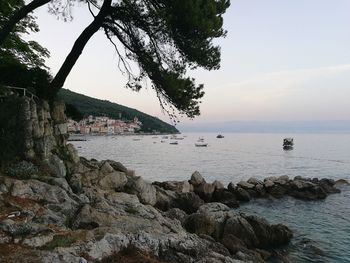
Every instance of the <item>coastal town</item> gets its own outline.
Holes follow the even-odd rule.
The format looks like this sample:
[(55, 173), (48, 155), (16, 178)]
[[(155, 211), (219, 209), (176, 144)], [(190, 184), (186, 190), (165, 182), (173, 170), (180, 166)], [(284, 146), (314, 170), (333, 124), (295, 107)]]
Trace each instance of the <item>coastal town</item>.
[(132, 134), (136, 133), (141, 129), (142, 123), (135, 116), (133, 120), (129, 120), (113, 119), (108, 117), (102, 116), (94, 116), (90, 115), (90, 116), (79, 121), (75, 121), (71, 119), (68, 119), (68, 132), (74, 134), (93, 134), (97, 135), (118, 134)]

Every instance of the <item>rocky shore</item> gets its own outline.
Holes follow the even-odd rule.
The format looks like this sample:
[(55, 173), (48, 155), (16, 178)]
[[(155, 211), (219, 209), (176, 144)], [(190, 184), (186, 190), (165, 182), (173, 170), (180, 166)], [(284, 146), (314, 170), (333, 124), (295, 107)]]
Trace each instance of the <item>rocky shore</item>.
[(112, 160), (98, 161), (94, 159), (88, 160), (78, 156), (76, 149), (71, 144), (67, 144), (67, 130), (64, 104), (55, 103), (51, 110), (47, 103), (37, 103), (32, 100), (24, 99), (23, 120), (25, 153), (23, 158), (0, 170), (0, 262), (18, 263), (23, 262), (58, 262), (84, 263), (89, 262), (190, 262), (224, 263), (237, 262), (265, 262), (272, 258), (283, 261), (283, 254), (279, 248), (288, 245), (293, 236), (292, 230), (282, 224), (273, 225), (262, 218), (238, 212), (234, 209), (244, 202), (252, 201), (256, 198), (281, 198), (286, 195), (306, 200), (324, 199), (328, 194), (339, 192), (336, 188), (337, 184), (344, 183), (326, 179), (307, 179), (299, 177), (291, 179), (285, 176), (267, 178), (263, 181), (253, 178), (245, 182), (231, 183), (226, 187), (219, 181), (208, 183), (198, 172), (194, 172), (188, 181), (147, 182), (120, 163)]
[(232, 183), (226, 188), (219, 182), (207, 183), (198, 172), (193, 173), (189, 181), (177, 182), (160, 182), (148, 183), (118, 162), (90, 160), (78, 157), (73, 146), (68, 144), (65, 163), (66, 173), (57, 170), (49, 175), (42, 174), (43, 168), (27, 161), (20, 162), (7, 173), (0, 174), (0, 262), (122, 262), (141, 257), (146, 262), (261, 262), (270, 258), (279, 256), (276, 247), (287, 244), (293, 236), (292, 231), (282, 224), (270, 225), (265, 219), (236, 212), (232, 207), (237, 207), (240, 201), (248, 201), (256, 197), (278, 197), (289, 195), (299, 198), (312, 199), (325, 198), (328, 193), (338, 192), (334, 181), (297, 178), (291, 180), (286, 177), (268, 178), (261, 182), (253, 178), (246, 182)]

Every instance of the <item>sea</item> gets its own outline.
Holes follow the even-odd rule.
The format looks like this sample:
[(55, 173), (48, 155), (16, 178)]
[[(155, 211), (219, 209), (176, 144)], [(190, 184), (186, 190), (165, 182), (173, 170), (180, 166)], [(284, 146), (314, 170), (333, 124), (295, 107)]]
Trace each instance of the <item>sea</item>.
[[(73, 142), (81, 156), (100, 160), (109, 159), (119, 161), (138, 175), (149, 181), (188, 180), (194, 171), (199, 171), (208, 183), (217, 179), (226, 185), (231, 182), (237, 183), (242, 180), (247, 180), (251, 177), (262, 179), (269, 176), (276, 176), (287, 175), (291, 178), (298, 176), (313, 178), (326, 178), (350, 180), (350, 134), (320, 134), (232, 133), (225, 133), (223, 139), (218, 139), (215, 133), (186, 133), (178, 135), (177, 144), (169, 144), (174, 141), (169, 135), (167, 139), (162, 135), (104, 136), (92, 136), (86, 137), (87, 141), (77, 141)], [(289, 246), (280, 250), (290, 262), (350, 262), (350, 186), (341, 186), (341, 194), (332, 194), (324, 200), (308, 202), (287, 197), (279, 200), (275, 199), (260, 199), (243, 204), (238, 210), (247, 214), (253, 214), (264, 217), (271, 223), (284, 223), (294, 231), (294, 238)], [(284, 137), (293, 137), (295, 145), (293, 150), (286, 151), (281, 148)], [(206, 147), (196, 147), (195, 144), (200, 137), (209, 145)]]

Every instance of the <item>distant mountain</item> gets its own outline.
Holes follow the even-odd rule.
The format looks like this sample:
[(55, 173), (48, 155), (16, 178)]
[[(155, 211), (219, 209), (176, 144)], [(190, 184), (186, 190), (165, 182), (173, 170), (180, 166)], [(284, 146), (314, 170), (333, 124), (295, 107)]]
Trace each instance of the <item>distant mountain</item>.
[(67, 108), (67, 115), (76, 119), (78, 119), (84, 116), (94, 115), (95, 116), (107, 116), (111, 118), (119, 119), (121, 117), (122, 119), (131, 120), (136, 116), (143, 124), (141, 130), (143, 132), (148, 132), (157, 131), (163, 133), (178, 133), (179, 131), (173, 126), (155, 117), (146, 114), (135, 109), (131, 108), (115, 103), (109, 102), (111, 101), (97, 99), (90, 97), (65, 89), (61, 89), (58, 95), (59, 98), (66, 102)]

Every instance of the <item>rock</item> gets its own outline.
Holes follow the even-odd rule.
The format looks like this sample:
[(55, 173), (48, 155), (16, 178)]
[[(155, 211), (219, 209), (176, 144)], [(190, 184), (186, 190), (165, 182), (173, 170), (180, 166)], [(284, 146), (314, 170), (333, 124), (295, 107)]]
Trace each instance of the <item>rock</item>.
[(257, 194), (257, 197), (264, 197), (266, 196), (266, 192), (263, 185), (262, 184), (258, 184), (255, 186), (255, 190)]
[(340, 190), (334, 187), (335, 183), (335, 181), (330, 179), (322, 179), (318, 181), (319, 186), (323, 189), (322, 190), (329, 194), (330, 193), (340, 193)]
[(239, 207), (239, 203), (237, 199), (236, 198), (235, 194), (234, 194), (230, 191), (226, 189), (216, 189), (213, 194), (212, 197), (212, 202), (219, 202), (224, 204), (229, 207), (234, 208), (235, 208)]
[(63, 161), (56, 155), (51, 155), (49, 161), (48, 160), (48, 165), (53, 173), (54, 176), (57, 177), (65, 177), (66, 175), (66, 168)]
[(350, 185), (350, 184), (347, 180), (343, 179), (338, 179), (340, 180), (335, 181), (334, 187), (337, 187), (343, 185)]
[(178, 220), (181, 224), (183, 224), (187, 216), (187, 215), (183, 210), (176, 208), (172, 208), (164, 213), (164, 217), (165, 216), (169, 218)]
[(248, 247), (256, 247), (259, 243), (258, 239), (252, 227), (246, 219), (241, 216), (237, 214), (233, 215), (232, 215), (227, 219), (223, 232), (223, 237), (227, 236), (228, 235), (232, 235), (239, 239)]
[(187, 181), (167, 181), (163, 182), (154, 182), (151, 184), (157, 185), (165, 189), (165, 190), (169, 190), (182, 193), (189, 192), (193, 191), (193, 186)]
[(115, 171), (119, 171), (122, 172), (127, 173), (129, 172), (127, 168), (122, 164), (119, 162), (118, 162), (111, 160), (107, 160), (110, 165), (112, 166)]
[(271, 177), (266, 177), (264, 180), (264, 182), (269, 181), (275, 182), (277, 179), (277, 177), (275, 176), (269, 176)]
[(277, 184), (277, 180), (275, 184), (271, 187), (268, 188), (267, 192), (272, 196), (276, 198), (280, 198), (284, 197), (287, 192), (287, 189), (281, 185)]
[(129, 177), (126, 186), (125, 184), (125, 189), (127, 193), (136, 194), (138, 197), (141, 203), (146, 204), (155, 205), (157, 201), (156, 196), (156, 190), (154, 186), (149, 183), (145, 181), (140, 177)]
[[(122, 190), (122, 189), (126, 184), (128, 180), (125, 174), (121, 172), (111, 172), (103, 177), (103, 178), (99, 180), (99, 184), (101, 187), (101, 189), (108, 190), (108, 189), (118, 191)], [(105, 167), (106, 162), (105, 164), (101, 167)], [(114, 171), (113, 168), (112, 171)]]
[(198, 235), (203, 234), (211, 236), (217, 239), (221, 236), (226, 218), (227, 210), (228, 212), (230, 208), (220, 203), (208, 203), (210, 204), (205, 204), (199, 208), (197, 212), (188, 216), (184, 223), (184, 228), (191, 233), (195, 233)]
[(212, 195), (215, 190), (215, 185), (208, 183), (205, 182), (201, 184), (194, 187), (194, 192), (201, 198), (206, 202), (210, 202)]
[(78, 156), (78, 152), (75, 148), (73, 144), (70, 143), (66, 145), (66, 148), (72, 162), (76, 164), (77, 163), (80, 161), (79, 154)]
[(68, 134), (68, 128), (67, 123), (59, 123), (61, 124), (56, 124), (54, 127), (54, 134), (57, 135), (63, 135)]
[(202, 185), (200, 184), (206, 183), (204, 179), (198, 171), (195, 171), (191, 176), (191, 178), (189, 182), (191, 184), (196, 187), (197, 186)]
[(238, 201), (242, 201), (246, 202), (250, 201), (251, 198), (249, 193), (244, 189), (238, 186), (237, 187), (234, 191), (234, 193), (236, 196)]
[(101, 165), (100, 171), (104, 174), (112, 173), (114, 170), (112, 166), (110, 165), (108, 161), (104, 161), (106, 162), (103, 162), (102, 167)]
[(164, 190), (166, 189), (160, 187), (157, 185), (155, 185), (156, 191), (156, 202), (155, 207), (163, 211), (166, 211), (172, 208), (177, 207), (175, 200), (178, 196), (177, 196), (176, 192), (168, 190)]
[(192, 192), (188, 192), (190, 193), (180, 193), (175, 200), (176, 207), (184, 211), (188, 214), (190, 214), (196, 212), (200, 206), (201, 207), (204, 203), (204, 202), (199, 196)]
[(247, 183), (255, 185), (255, 186), (259, 184), (262, 184), (262, 181), (261, 181), (256, 178), (252, 177), (248, 179)]
[(249, 183), (244, 181), (241, 181), (236, 185), (239, 186), (244, 189), (252, 189), (254, 188), (254, 184)]
[(65, 105), (63, 101), (59, 102), (55, 101), (57, 102), (54, 102), (53, 107), (51, 112), (51, 116), (55, 123), (59, 124), (61, 123), (65, 123), (66, 121), (65, 109)]
[(227, 187), (228, 190), (232, 192), (236, 191), (235, 190), (235, 186), (233, 182), (230, 182)]
[(278, 177), (276, 181), (275, 179), (275, 182), (276, 184), (285, 185), (289, 182), (289, 177), (287, 175), (283, 175), (283, 176)]
[(292, 188), (294, 188), (298, 190), (303, 190), (310, 189), (316, 186), (312, 183), (308, 181), (297, 179), (298, 180), (293, 180), (290, 184)]
[(271, 180), (264, 180), (264, 187), (266, 188), (270, 188), (274, 186), (274, 182)]
[(252, 227), (256, 236), (258, 240), (257, 247), (267, 247), (285, 245), (291, 240), (292, 236), (292, 231), (287, 227), (283, 225), (270, 225), (265, 219), (254, 216), (244, 216), (244, 217)]
[(224, 186), (220, 181), (216, 180), (211, 184), (213, 185), (215, 190), (222, 189), (226, 188)]

